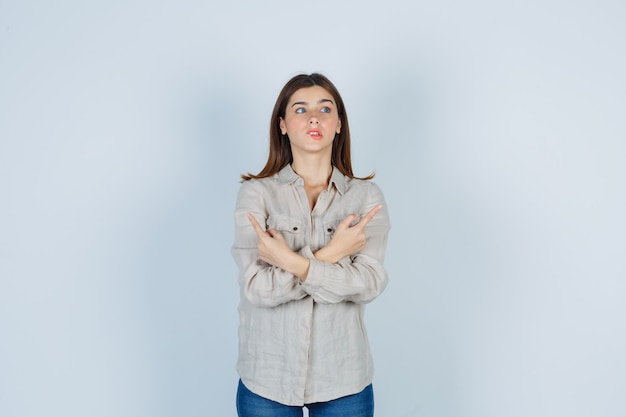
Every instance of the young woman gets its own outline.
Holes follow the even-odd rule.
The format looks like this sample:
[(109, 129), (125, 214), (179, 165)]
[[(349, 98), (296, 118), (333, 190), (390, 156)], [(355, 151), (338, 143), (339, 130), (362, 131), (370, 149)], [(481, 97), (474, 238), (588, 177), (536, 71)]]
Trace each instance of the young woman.
[(373, 365), (363, 320), (364, 306), (382, 292), (388, 281), (383, 262), (390, 224), (383, 195), (377, 185), (369, 181), (373, 176), (358, 179), (352, 172), (348, 120), (342, 99), (334, 85), (321, 74), (302, 74), (289, 80), (278, 96), (270, 123), (270, 153), (266, 164), (259, 174), (243, 175), (235, 212), (236, 233), (232, 253), (239, 269), (239, 282), (241, 290), (239, 340), (237, 409), (239, 417), (282, 416), (303, 416), (303, 405), (308, 408), (311, 417), (334, 416), (373, 417)]

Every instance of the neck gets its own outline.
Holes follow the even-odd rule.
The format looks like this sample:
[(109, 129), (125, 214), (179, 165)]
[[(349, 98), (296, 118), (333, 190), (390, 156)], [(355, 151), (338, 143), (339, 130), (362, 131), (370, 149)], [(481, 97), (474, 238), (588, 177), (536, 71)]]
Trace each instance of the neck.
[(308, 158), (304, 159), (295, 157), (291, 165), (293, 170), (303, 179), (306, 186), (315, 187), (327, 186), (329, 182), (332, 171), (332, 167), (329, 158)]

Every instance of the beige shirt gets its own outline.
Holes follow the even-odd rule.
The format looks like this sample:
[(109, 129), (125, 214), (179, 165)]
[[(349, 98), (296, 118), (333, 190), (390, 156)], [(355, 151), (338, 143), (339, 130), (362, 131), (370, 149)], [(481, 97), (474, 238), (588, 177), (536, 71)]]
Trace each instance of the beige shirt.
[[(274, 176), (259, 180), (248, 180), (241, 185), (235, 211), (235, 241), (231, 251), (239, 269), (239, 282), (241, 290), (239, 338), (238, 372), (245, 386), (258, 395), (288, 405), (299, 405), (330, 400), (359, 392), (372, 382), (373, 365), (363, 319), (364, 305), (378, 296), (386, 286), (388, 279), (383, 263), (390, 223), (382, 192), (373, 182), (347, 178), (334, 167), (328, 188), (321, 193), (311, 212), (302, 179), (288, 165)], [(313, 254), (329, 242), (338, 223), (350, 214), (358, 213), (362, 216), (379, 203), (384, 206), (366, 227), (367, 243), (363, 250), (334, 264), (318, 261)], [(293, 250), (310, 259), (308, 274), (303, 284), (292, 274), (258, 259), (257, 243), (258, 238), (247, 217), (248, 212), (253, 214), (259, 223), (282, 233)]]

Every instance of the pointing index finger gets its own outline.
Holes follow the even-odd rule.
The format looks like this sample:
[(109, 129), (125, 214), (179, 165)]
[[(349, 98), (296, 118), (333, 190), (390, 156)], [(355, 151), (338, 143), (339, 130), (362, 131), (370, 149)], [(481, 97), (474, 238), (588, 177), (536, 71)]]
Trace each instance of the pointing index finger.
[(373, 218), (382, 208), (382, 204), (379, 204), (373, 208), (366, 214), (362, 217), (358, 224), (363, 226), (364, 228)]
[(263, 234), (265, 232), (256, 219), (252, 214), (248, 213), (247, 216), (255, 231), (259, 236)]

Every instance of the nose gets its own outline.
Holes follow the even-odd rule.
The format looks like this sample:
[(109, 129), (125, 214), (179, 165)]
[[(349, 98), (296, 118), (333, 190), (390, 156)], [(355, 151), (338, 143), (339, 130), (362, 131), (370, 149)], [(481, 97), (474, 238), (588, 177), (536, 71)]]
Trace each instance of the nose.
[(309, 120), (309, 124), (314, 125), (315, 125), (319, 124), (319, 120), (317, 116), (316, 115), (312, 115)]

